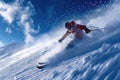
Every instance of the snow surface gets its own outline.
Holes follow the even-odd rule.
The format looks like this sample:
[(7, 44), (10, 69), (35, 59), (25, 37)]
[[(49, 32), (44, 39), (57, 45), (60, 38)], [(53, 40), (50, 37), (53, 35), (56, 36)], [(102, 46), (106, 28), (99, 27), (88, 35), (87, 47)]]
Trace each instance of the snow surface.
[[(6, 57), (5, 55), (2, 59), (0, 56), (0, 80), (120, 80), (120, 25), (120, 14), (120, 7), (119, 3), (116, 3), (111, 6), (111, 9), (104, 11), (104, 14), (90, 19), (90, 20), (87, 25), (91, 24), (94, 26), (99, 26), (99, 28), (108, 28), (102, 30), (94, 31), (89, 34), (87, 34), (85, 38), (77, 42), (77, 45), (71, 48), (70, 47), (69, 42), (76, 42), (76, 40), (72, 41), (71, 37), (69, 37), (61, 44), (57, 42), (57, 41), (65, 31), (64, 29), (59, 29), (59, 31), (54, 30), (49, 33), (42, 36), (41, 37), (34, 45), (27, 47), (19, 51), (15, 52), (13, 51), (17, 49), (14, 47), (11, 48), (6, 50), (5, 48), (0, 48), (0, 55), (1, 57), (4, 53), (2, 52), (5, 52)], [(36, 66), (38, 62), (44, 62), (48, 65), (44, 68), (40, 70), (36, 68)], [(9, 55), (6, 53), (13, 52)], [(52, 35), (53, 32), (57, 34)], [(6, 46), (7, 49), (10, 46)], [(10, 45), (13, 46), (15, 45)]]

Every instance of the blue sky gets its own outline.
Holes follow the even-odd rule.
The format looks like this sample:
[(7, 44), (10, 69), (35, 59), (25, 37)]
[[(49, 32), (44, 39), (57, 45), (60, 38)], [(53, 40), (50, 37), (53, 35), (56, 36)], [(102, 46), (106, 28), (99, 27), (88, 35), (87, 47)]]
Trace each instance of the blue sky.
[[(34, 39), (39, 38), (39, 36), (49, 31), (53, 28), (59, 26), (57, 25), (64, 24), (65, 22), (65, 21), (73, 19), (74, 20), (82, 18), (82, 16), (85, 16), (85, 14), (92, 10), (93, 10), (98, 7), (106, 7), (104, 6), (112, 1), (110, 0), (99, 0), (101, 1), (95, 0), (1, 0), (0, 3), (0, 40), (0, 45), (8, 44), (12, 42), (18, 42), (27, 43), (34, 42)], [(63, 27), (62, 25), (61, 27)]]

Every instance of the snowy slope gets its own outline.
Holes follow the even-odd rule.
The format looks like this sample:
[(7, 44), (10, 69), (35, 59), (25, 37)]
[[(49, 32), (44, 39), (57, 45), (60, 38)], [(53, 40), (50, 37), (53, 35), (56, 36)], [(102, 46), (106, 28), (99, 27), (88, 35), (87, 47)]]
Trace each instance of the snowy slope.
[(15, 42), (13, 43), (12, 43), (6, 46), (0, 48), (0, 60), (11, 55), (16, 52), (20, 50), (21, 48), (22, 50), (23, 45), (20, 43)]
[[(82, 50), (77, 48), (81, 47), (80, 46), (76, 48), (78, 50), (76, 52), (75, 49), (73, 49), (69, 51), (64, 51), (56, 56), (57, 57), (51, 60), (52, 61), (55, 63), (50, 63), (54, 65), (50, 65), (42, 70), (37, 69), (36, 67), (37, 59), (41, 56), (41, 52), (42, 54), (49, 53), (49, 51), (47, 50), (40, 51), (39, 53), (35, 53), (32, 55), (26, 58), (24, 58), (17, 62), (0, 71), (0, 79), (5, 80), (40, 80), (38, 79), (43, 80), (104, 80), (102, 79), (111, 80), (119, 80), (120, 78), (120, 68), (119, 70), (120, 64), (120, 42), (120, 38), (118, 32), (117, 34), (111, 37), (96, 43), (92, 45), (86, 49), (83, 48)], [(57, 61), (54, 60), (56, 59)]]
[[(87, 25), (91, 24), (94, 26), (99, 26), (99, 28), (108, 28), (92, 32), (89, 34), (87, 34), (85, 38), (77, 43), (77, 45), (70, 49), (65, 49), (68, 45), (71, 40), (71, 37), (68, 37), (62, 44), (55, 42), (62, 36), (58, 36), (58, 35), (62, 35), (65, 30), (58, 29), (60, 30), (58, 31), (54, 30), (55, 34), (51, 36), (51, 34), (49, 33), (45, 35), (35, 44), (30, 47), (28, 47), (4, 58), (1, 58), (0, 63), (0, 80), (120, 80), (120, 25), (120, 18), (119, 20), (120, 14), (119, 16), (120, 11), (120, 7), (119, 3), (114, 3), (116, 4), (113, 4), (111, 9), (104, 12), (104, 15), (95, 17), (90, 19)], [(46, 62), (48, 66), (41, 70), (37, 69), (36, 66), (38, 61), (41, 62)], [(14, 47), (7, 51), (5, 50), (7, 49), (2, 49), (2, 51), (6, 51), (6, 53), (13, 49), (14, 49)], [(43, 42), (42, 38), (43, 39), (45, 40)], [(53, 31), (50, 32), (53, 33)], [(113, 14), (114, 11), (114, 16)]]

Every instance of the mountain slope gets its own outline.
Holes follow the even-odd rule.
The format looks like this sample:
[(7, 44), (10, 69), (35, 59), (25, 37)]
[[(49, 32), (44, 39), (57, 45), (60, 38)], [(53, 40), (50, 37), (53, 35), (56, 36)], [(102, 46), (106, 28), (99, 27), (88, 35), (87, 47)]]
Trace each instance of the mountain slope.
[(6, 46), (0, 48), (0, 60), (11, 55), (16, 52), (22, 49), (23, 45), (20, 43), (15, 42), (13, 43), (12, 43)]
[[(120, 64), (120, 42), (119, 31), (115, 30), (117, 31), (115, 35), (109, 37), (99, 41), (92, 43), (88, 46), (84, 46), (84, 48), (81, 47), (81, 45), (79, 45), (72, 49), (63, 51), (55, 55), (50, 58), (46, 58), (49, 60), (49, 63), (47, 67), (46, 67), (42, 70), (36, 69), (37, 61), (39, 58), (44, 56), (40, 54), (52, 54), (50, 53), (49, 53), (51, 48), (45, 49), (35, 53), (25, 58), (20, 59), (18, 62), (16, 62), (1, 70), (0, 71), (0, 79), (5, 80), (11, 80), (15, 79), (20, 80), (40, 80), (38, 79), (45, 80), (49, 80), (47, 79), (54, 80), (96, 80), (94, 79), (99, 80), (103, 79), (110, 80), (119, 80), (120, 76), (120, 68), (119, 70)], [(90, 39), (87, 40), (91, 41)], [(82, 44), (81, 42), (80, 44)], [(83, 41), (84, 43), (84, 40)], [(85, 41), (86, 43), (86, 40)]]

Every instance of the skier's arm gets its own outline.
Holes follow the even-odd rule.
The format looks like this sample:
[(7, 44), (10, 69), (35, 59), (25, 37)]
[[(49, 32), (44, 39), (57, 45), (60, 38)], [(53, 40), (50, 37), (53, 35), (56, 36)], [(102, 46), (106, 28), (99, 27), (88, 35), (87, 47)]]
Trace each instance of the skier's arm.
[(58, 41), (61, 42), (72, 32), (69, 30), (67, 31), (66, 32), (63, 36), (63, 37)]
[(85, 30), (86, 33), (88, 33), (92, 31), (85, 26), (87, 25), (78, 25), (81, 30)]

